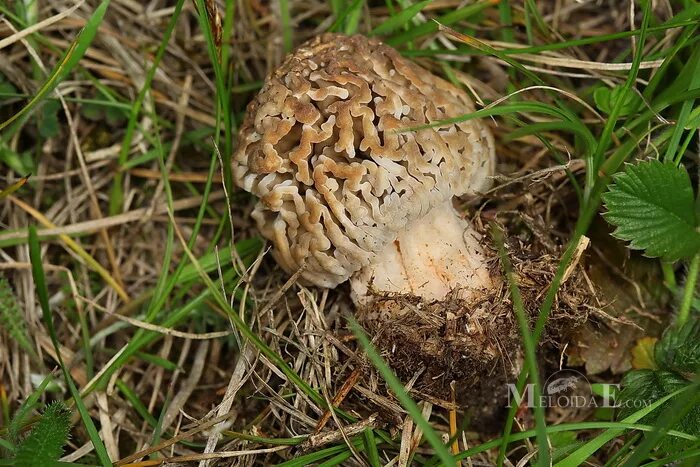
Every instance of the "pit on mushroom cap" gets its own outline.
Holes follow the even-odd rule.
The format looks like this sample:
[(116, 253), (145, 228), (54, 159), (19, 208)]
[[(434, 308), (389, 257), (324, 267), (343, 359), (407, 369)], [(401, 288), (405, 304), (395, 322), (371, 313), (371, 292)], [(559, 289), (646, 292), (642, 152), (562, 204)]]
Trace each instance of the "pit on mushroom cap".
[(371, 291), (407, 293), (438, 301), (453, 289), (474, 290), (492, 287), (479, 242), (467, 222), (460, 218), (451, 203), (454, 196), (470, 195), (488, 187), (494, 164), (494, 144), (489, 129), (478, 119), (410, 132), (396, 131), (474, 112), (474, 107), (466, 93), (403, 57), (395, 50), (371, 38), (326, 33), (302, 45), (268, 78), (258, 96), (250, 103), (239, 136), (239, 146), (233, 158), (235, 182), (260, 198), (252, 214), (262, 234), (274, 244), (273, 254), (282, 267), (292, 274), (306, 262), (301, 281), (323, 287), (333, 287), (349, 279), (356, 299), (362, 302)]

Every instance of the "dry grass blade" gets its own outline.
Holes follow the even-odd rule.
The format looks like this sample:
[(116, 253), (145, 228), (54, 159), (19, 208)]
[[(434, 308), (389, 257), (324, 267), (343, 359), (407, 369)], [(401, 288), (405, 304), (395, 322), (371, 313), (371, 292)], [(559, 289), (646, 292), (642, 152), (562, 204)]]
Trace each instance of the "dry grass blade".
[(25, 185), (29, 179), (30, 175), (28, 175), (21, 178), (17, 181), (4, 190), (0, 191), (0, 200), (5, 198), (21, 188), (21, 187)]
[(72, 14), (85, 3), (85, 0), (80, 0), (71, 7), (51, 17), (47, 18), (1, 40), (0, 41), (0, 50), (11, 45), (36, 32), (43, 30), (53, 24), (58, 22)]
[(235, 414), (228, 413), (199, 424), (193, 429), (183, 432), (176, 436), (153, 446), (133, 454), (114, 463), (115, 467), (123, 466), (131, 463), (136, 460), (147, 456), (151, 454), (165, 449), (181, 441), (186, 440), (203, 431), (233, 416)]
[[(357, 367), (351, 374), (341, 387), (332, 400), (332, 407), (338, 407), (347, 396), (358, 381), (362, 374), (362, 370)], [(330, 419), (332, 414), (330, 410), (326, 410), (316, 426), (315, 433), (318, 434), (325, 426)]]
[(330, 444), (345, 440), (358, 434), (363, 432), (368, 428), (374, 428), (377, 426), (378, 418), (378, 414), (373, 414), (366, 419), (356, 423), (345, 426), (341, 429), (311, 435), (307, 440), (302, 443), (300, 447), (302, 451), (308, 451)]
[[(107, 284), (126, 302), (130, 302), (130, 297), (126, 292), (115, 280), (110, 273), (106, 270), (89, 254), (76, 242), (65, 234), (59, 234), (59, 238), (68, 248), (74, 252), (90, 266), (94, 271), (98, 273)], [(58, 227), (41, 213), (26, 203), (17, 198), (11, 196), (7, 198), (37, 220), (45, 227), (54, 229)]]

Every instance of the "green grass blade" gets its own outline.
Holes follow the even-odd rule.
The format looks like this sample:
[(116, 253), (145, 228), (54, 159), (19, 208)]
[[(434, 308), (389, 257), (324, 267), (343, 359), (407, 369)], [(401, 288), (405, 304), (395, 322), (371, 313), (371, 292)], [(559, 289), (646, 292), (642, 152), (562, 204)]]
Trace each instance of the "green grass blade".
[(402, 385), (400, 381), (379, 354), (369, 340), (369, 339), (357, 322), (350, 318), (350, 326), (367, 356), (380, 373), (394, 394), (412, 418), (415, 424), (421, 428), (425, 437), (436, 452), (436, 454), (444, 465), (455, 465), (455, 459), (449, 451), (447, 447), (442, 441), (440, 437), (433, 429), (429, 422), (423, 418), (421, 411)]
[(120, 379), (116, 379), (116, 385), (119, 390), (134, 408), (139, 415), (150, 425), (155, 428), (157, 424), (156, 418), (151, 415), (145, 405), (141, 401), (136, 393), (124, 382)]
[(5, 198), (21, 188), (21, 187), (25, 185), (29, 178), (29, 175), (28, 175), (21, 178), (17, 181), (5, 189), (0, 192), (0, 200)]
[(429, 4), (433, 2), (433, 0), (425, 0), (412, 5), (396, 13), (371, 31), (369, 35), (373, 36), (376, 35), (383, 35), (388, 34), (397, 29), (401, 28), (408, 23)]
[[(557, 433), (610, 429), (634, 430), (642, 432), (651, 432), (656, 428), (652, 425), (635, 423), (595, 421), (591, 422), (563, 423), (559, 425), (551, 425), (546, 428), (549, 435)], [(497, 438), (461, 452), (455, 456), (456, 460), (462, 460), (498, 447), (504, 445), (504, 438)], [(536, 430), (528, 430), (521, 432), (512, 434), (509, 441), (520, 441), (536, 437)], [(698, 437), (690, 434), (673, 430), (668, 430), (667, 435), (694, 442), (700, 441)], [(430, 466), (436, 465), (438, 461), (435, 457), (425, 465)]]
[[(323, 449), (303, 455), (285, 462), (278, 464), (278, 467), (303, 467), (317, 463), (332, 456), (335, 456), (349, 450), (348, 446), (344, 444)], [(354, 448), (361, 451), (363, 447), (361, 438), (356, 437), (351, 440)]]
[(468, 18), (495, 4), (490, 0), (482, 0), (455, 10), (440, 17), (433, 21), (427, 22), (410, 28), (406, 31), (401, 33), (386, 40), (388, 44), (396, 47), (405, 43), (426, 35), (431, 34), (437, 31), (439, 26), (438, 23), (444, 25), (450, 25)]
[(360, 7), (364, 0), (354, 0), (350, 3), (349, 3), (341, 13), (337, 15), (336, 19), (329, 29), (329, 31), (334, 32), (340, 32), (342, 28), (343, 32), (348, 22), (348, 18), (352, 12), (356, 9)]
[[(576, 467), (585, 463), (586, 460), (607, 443), (613, 439), (621, 435), (625, 430), (625, 428), (610, 428), (587, 443), (570, 455), (556, 464), (556, 467)], [(634, 423), (646, 416), (662, 405), (667, 401), (684, 392), (691, 386), (687, 387), (674, 392), (643, 408), (621, 421), (625, 423)]]
[(536, 343), (530, 330), (521, 294), (512, 265), (506, 251), (502, 232), (494, 225), (492, 229), (492, 236), (497, 247), (503, 271), (508, 284), (515, 314), (519, 325), (525, 357), (534, 395), (535, 405), (534, 410), (535, 414), (538, 450), (537, 464), (545, 467), (550, 465), (550, 456), (544, 408), (539, 402), (541, 398), (541, 387), (536, 357)]
[[(646, 40), (647, 30), (651, 15), (651, 0), (644, 1), (644, 12), (637, 46), (631, 68), (629, 72), (628, 77), (623, 86), (622, 91), (614, 105), (609, 115), (592, 158), (593, 163), (586, 171), (589, 178), (591, 173), (595, 174), (602, 163), (604, 155), (608, 148), (619, 116), (623, 106), (636, 81), (640, 65), (643, 58), (644, 47)], [(589, 199), (593, 186), (592, 180), (587, 180), (585, 199)]]
[(687, 413), (695, 408), (700, 402), (700, 378), (696, 378), (696, 382), (691, 387), (688, 391), (691, 395), (686, 398), (677, 398), (669, 408), (661, 414), (654, 427), (654, 430), (646, 437), (642, 443), (635, 447), (631, 457), (625, 461), (625, 467), (636, 467), (646, 460), (651, 452), (668, 432), (670, 427), (676, 425)]
[(349, 12), (346, 18), (344, 32), (348, 35), (356, 34), (359, 25), (359, 21), (361, 17), (363, 5), (364, 6), (366, 0), (362, 0), (355, 5), (353, 9)]
[(287, 53), (291, 52), (293, 46), (292, 39), (292, 33), (293, 29), (291, 24), (290, 9), (289, 0), (279, 0), (279, 4), (281, 21), (283, 41), (284, 51)]
[[(266, 344), (262, 340), (258, 335), (249, 328), (247, 324), (231, 306), (221, 293), (220, 289), (204, 271), (186, 243), (182, 237), (179, 238), (186, 254), (196, 269), (215, 301), (226, 313), (238, 331), (246, 338), (286, 376), (294, 384), (312, 401), (320, 407), (324, 409), (328, 409), (328, 405), (325, 399), (316, 391), (287, 364), (281, 356), (276, 353)], [(174, 223), (174, 218), (170, 220)]]
[[(156, 72), (165, 53), (176, 24), (184, 4), (184, 0), (178, 0), (173, 13), (163, 35), (163, 38), (155, 55), (152, 65), (146, 74), (143, 85), (132, 106), (124, 137), (121, 146), (118, 158), (119, 167), (123, 168), (127, 161), (135, 131), (138, 124), (138, 120), (143, 102), (154, 78)], [(117, 171), (114, 178), (110, 195), (109, 214), (114, 216), (122, 210), (123, 198), (122, 186), (123, 180), (123, 172)]]
[(62, 358), (50, 308), (45, 277), (41, 255), (40, 246), (35, 226), (31, 225), (29, 229), (29, 250), (33, 277), (44, 321), (52, 341), (63, 374), (86, 430), (93, 445), (98, 458), (104, 467), (108, 467), (112, 465), (110, 458), (86, 407), (81, 399), (80, 394)]
[[(228, 193), (233, 193), (234, 189), (231, 171), (231, 159), (233, 151), (233, 132), (237, 126), (231, 111), (230, 104), (231, 89), (227, 87), (230, 83), (227, 79), (228, 69), (224, 69), (219, 61), (219, 55), (210, 23), (207, 18), (204, 0), (194, 0), (197, 7), (199, 25), (204, 35), (210, 60), (214, 70), (217, 106), (216, 113), (216, 131), (214, 141), (215, 146), (219, 146), (220, 138), (220, 131), (223, 121), (224, 135), (224, 141), (222, 154), (224, 185)], [(216, 160), (216, 152), (211, 155)]]
[[(644, 464), (644, 467), (660, 467), (678, 465), (700, 465), (700, 447), (679, 452), (658, 460)], [(684, 461), (682, 460), (695, 461), (692, 463), (688, 462), (679, 464), (677, 461)]]
[(12, 123), (26, 115), (45, 99), (76, 65), (83, 56), (92, 42), (95, 36), (110, 2), (110, 0), (103, 0), (93, 13), (83, 28), (74, 40), (60, 61), (56, 65), (47, 79), (32, 98), (22, 109), (7, 120), (0, 124), (0, 131)]
[[(678, 150), (681, 139), (685, 130), (686, 124), (693, 108), (695, 102), (694, 99), (688, 99), (682, 103), (681, 109), (674, 128), (673, 134), (667, 148), (664, 158), (665, 161), (674, 161), (678, 166), (685, 151)], [(691, 78), (688, 90), (691, 90), (700, 88), (700, 48), (695, 48), (692, 56), (688, 63), (688, 73), (690, 73)], [(685, 68), (681, 72), (685, 72)]]
[(373, 430), (368, 428), (363, 434), (364, 444), (370, 466), (373, 467), (380, 467), (381, 463), (376, 441), (375, 435)]

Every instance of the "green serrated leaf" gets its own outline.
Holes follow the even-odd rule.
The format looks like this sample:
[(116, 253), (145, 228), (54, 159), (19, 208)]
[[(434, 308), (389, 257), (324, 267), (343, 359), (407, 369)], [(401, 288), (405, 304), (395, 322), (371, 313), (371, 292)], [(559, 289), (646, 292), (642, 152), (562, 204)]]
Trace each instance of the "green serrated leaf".
[(655, 347), (655, 360), (660, 367), (678, 372), (686, 375), (693, 374), (700, 368), (700, 319), (691, 319), (679, 328), (672, 326), (667, 329), (661, 339)]
[(15, 459), (15, 465), (21, 467), (52, 465), (63, 455), (63, 448), (68, 440), (70, 428), (70, 412), (62, 402), (55, 402), (48, 405), (43, 415), (27, 437), (22, 441), (17, 449)]
[(694, 205), (694, 195), (689, 176), (684, 168), (654, 160), (628, 166), (625, 171), (616, 175), (608, 192), (603, 195), (603, 200), (608, 211), (602, 215), (610, 223), (616, 227), (613, 236), (629, 242), (632, 249), (644, 250), (645, 255), (651, 257), (660, 257), (670, 261), (691, 257), (700, 251), (700, 234), (696, 229), (697, 223)]

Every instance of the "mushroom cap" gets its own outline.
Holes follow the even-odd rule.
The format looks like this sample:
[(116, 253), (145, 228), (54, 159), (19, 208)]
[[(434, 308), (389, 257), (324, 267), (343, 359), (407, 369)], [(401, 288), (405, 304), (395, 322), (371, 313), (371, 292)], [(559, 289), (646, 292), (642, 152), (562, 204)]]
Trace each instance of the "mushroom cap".
[(233, 172), (236, 184), (260, 198), (252, 213), (263, 236), (274, 244), (273, 255), (281, 266), (291, 274), (307, 263), (300, 277), (304, 282), (323, 287), (335, 287), (365, 266), (409, 224), (425, 216), (433, 206), (440, 205), (455, 196), (475, 193), (488, 187), (494, 164), (494, 144), (489, 128), (477, 119), (415, 131), (399, 132), (395, 131), (475, 112), (473, 103), (463, 91), (402, 56), (394, 49), (375, 39), (327, 33), (308, 41), (287, 57), (282, 65), (267, 78), (261, 91), (249, 105), (239, 133), (239, 145), (233, 157)]

